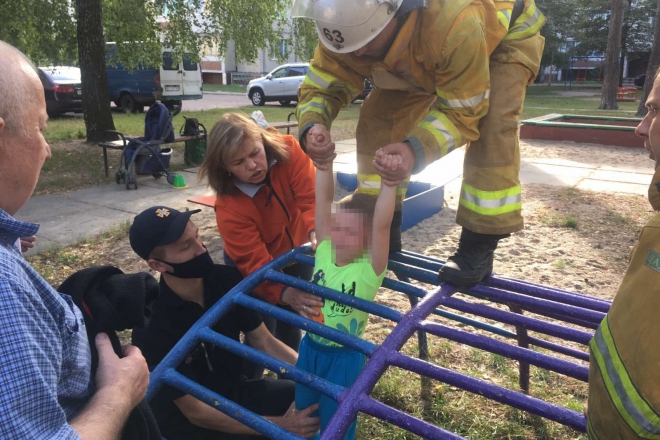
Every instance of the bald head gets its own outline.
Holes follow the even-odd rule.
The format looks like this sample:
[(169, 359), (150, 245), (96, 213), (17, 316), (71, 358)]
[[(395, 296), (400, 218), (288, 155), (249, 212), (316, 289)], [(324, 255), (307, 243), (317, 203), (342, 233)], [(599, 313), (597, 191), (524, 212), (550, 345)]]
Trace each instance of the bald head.
[(14, 47), (0, 40), (0, 116), (4, 121), (8, 131), (15, 134), (23, 134), (23, 126), (32, 109), (33, 105), (43, 93), (43, 88), (39, 79), (36, 67), (24, 54)]

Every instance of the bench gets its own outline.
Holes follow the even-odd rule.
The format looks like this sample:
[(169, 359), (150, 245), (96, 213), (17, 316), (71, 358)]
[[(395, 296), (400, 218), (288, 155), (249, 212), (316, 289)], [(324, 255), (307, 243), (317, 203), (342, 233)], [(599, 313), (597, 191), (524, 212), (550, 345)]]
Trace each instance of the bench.
[(286, 122), (280, 122), (270, 123), (269, 126), (278, 129), (278, 130), (287, 128), (286, 129), (288, 134), (290, 134), (290, 128), (294, 128), (298, 127), (298, 123), (296, 120), (292, 121), (291, 122), (291, 117), (295, 116), (295, 112), (291, 112), (288, 116)]
[[(111, 141), (106, 141), (96, 144), (103, 149), (103, 155), (105, 176), (109, 177), (109, 170), (107, 153), (107, 149), (122, 150), (126, 147), (128, 143), (126, 137), (120, 132), (109, 130), (105, 134), (111, 134), (119, 137), (122, 139)], [(150, 141), (149, 145), (163, 145), (189, 141), (191, 140), (206, 139), (206, 129), (201, 123), (200, 126), (204, 127), (204, 132), (196, 136), (176, 134), (174, 140), (171, 142), (166, 143), (158, 141)], [(288, 134), (290, 134), (290, 129), (298, 126), (298, 121), (291, 121), (291, 117), (295, 116), (294, 111), (288, 115), (286, 122), (275, 122), (268, 125), (279, 130), (286, 129)]]
[[(105, 176), (109, 177), (109, 170), (107, 153), (107, 149), (122, 150), (127, 146), (128, 142), (126, 137), (121, 133), (114, 131), (107, 131), (106, 134), (112, 134), (120, 137), (121, 139), (113, 141), (106, 141), (96, 144), (103, 149), (103, 155)], [(148, 141), (149, 145), (164, 145), (201, 139), (206, 139), (206, 129), (204, 132), (197, 135), (187, 135), (175, 134), (175, 138), (172, 142), (152, 141)]]

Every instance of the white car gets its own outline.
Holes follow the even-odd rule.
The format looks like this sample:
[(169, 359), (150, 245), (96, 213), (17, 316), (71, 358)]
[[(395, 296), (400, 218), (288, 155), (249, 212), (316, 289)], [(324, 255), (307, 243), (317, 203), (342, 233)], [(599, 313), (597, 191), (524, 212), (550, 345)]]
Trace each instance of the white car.
[(285, 106), (298, 99), (298, 88), (302, 83), (308, 71), (309, 63), (295, 63), (280, 66), (275, 69), (266, 76), (250, 81), (247, 87), (247, 95), (254, 106), (262, 106), (267, 102), (278, 101), (281, 105)]

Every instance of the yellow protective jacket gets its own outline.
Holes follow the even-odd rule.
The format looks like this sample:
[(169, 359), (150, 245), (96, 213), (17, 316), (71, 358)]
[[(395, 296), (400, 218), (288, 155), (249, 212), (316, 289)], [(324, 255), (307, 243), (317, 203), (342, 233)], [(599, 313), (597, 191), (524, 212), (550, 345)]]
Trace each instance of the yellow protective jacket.
[[(658, 316), (660, 312), (660, 212), (656, 214), (642, 230), (638, 243), (632, 253), (629, 267), (609, 312), (599, 327), (590, 344), (589, 398), (588, 403), (588, 435), (591, 440), (620, 439), (660, 439), (660, 320)], [(649, 199), (655, 211), (660, 211), (660, 168), (656, 172), (649, 190)]]
[(365, 79), (371, 79), (377, 88), (381, 80), (400, 89), (438, 96), (428, 113), (406, 137), (415, 154), (415, 173), (459, 146), (479, 138), (478, 121), (487, 113), (490, 89), (489, 56), (504, 39), (523, 39), (537, 33), (545, 22), (545, 18), (536, 7), (533, 0), (524, 0), (524, 10), (511, 26), (510, 21), (514, 0), (429, 0), (428, 8), (418, 9), (411, 12), (400, 29), (392, 46), (382, 61), (345, 54), (333, 53), (320, 44), (311, 63), (309, 72), (299, 90), (297, 113), (301, 143), (307, 130), (317, 122), (329, 128), (343, 106), (349, 103), (363, 90)]

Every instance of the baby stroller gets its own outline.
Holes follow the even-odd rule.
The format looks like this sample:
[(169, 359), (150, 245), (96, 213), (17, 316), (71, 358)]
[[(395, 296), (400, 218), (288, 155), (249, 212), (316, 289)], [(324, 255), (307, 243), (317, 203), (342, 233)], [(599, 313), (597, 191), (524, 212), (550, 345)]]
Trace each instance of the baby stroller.
[(125, 146), (120, 157), (119, 166), (114, 178), (117, 184), (125, 183), (127, 191), (132, 186), (138, 189), (137, 176), (150, 174), (157, 179), (166, 174), (168, 182), (172, 184), (175, 176), (168, 171), (172, 150), (168, 147), (162, 148), (162, 143), (171, 143), (175, 136), (172, 120), (181, 110), (181, 106), (174, 106), (171, 114), (165, 105), (160, 102), (156, 102), (149, 109), (145, 117), (145, 136), (138, 138), (129, 138), (118, 132), (112, 132), (121, 137)]

